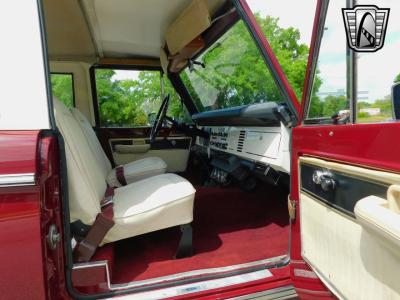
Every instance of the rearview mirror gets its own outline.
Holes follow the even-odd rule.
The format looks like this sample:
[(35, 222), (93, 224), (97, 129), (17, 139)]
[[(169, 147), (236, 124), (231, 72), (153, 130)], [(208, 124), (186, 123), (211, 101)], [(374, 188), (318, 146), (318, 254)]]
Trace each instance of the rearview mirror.
[(392, 87), (392, 102), (394, 117), (396, 120), (400, 120), (400, 82), (396, 82)]

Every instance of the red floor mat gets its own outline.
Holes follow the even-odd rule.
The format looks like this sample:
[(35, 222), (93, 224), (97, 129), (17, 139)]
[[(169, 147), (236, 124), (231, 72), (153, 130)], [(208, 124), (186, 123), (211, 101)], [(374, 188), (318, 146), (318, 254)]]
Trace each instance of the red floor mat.
[(286, 203), (286, 195), (278, 190), (270, 187), (266, 189), (260, 189), (256, 192), (248, 193), (235, 188), (220, 188), (198, 187), (196, 194), (193, 229), (195, 256), (178, 260), (172, 260), (179, 240), (179, 230), (175, 228), (164, 230), (125, 240), (115, 243), (115, 258), (112, 283), (122, 283), (162, 276), (188, 271), (206, 268), (220, 267), (249, 262), (285, 254), (288, 250), (288, 217)]

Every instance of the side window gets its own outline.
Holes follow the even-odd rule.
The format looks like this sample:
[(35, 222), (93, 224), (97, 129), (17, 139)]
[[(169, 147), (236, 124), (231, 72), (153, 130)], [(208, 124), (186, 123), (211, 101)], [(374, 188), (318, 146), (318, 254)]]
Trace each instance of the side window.
[[(320, 49), (309, 109), (305, 123), (331, 123), (335, 116), (345, 119), (350, 115), (350, 102), (354, 101), (355, 112), (353, 113), (356, 123), (372, 123), (393, 121), (393, 112), (391, 90), (393, 84), (400, 81), (400, 72), (398, 50), (400, 46), (400, 26), (396, 21), (400, 16), (400, 2), (393, 0), (371, 1), (358, 0), (356, 5), (375, 5), (381, 8), (390, 8), (390, 14), (383, 48), (375, 52), (363, 53), (357, 53), (347, 48), (347, 40), (341, 9), (346, 7), (346, 1), (330, 1)], [(353, 57), (353, 61), (346, 59), (346, 50)], [(355, 83), (350, 83), (353, 78)]]
[(316, 70), (311, 96), (311, 100), (307, 116), (307, 121), (311, 123), (332, 123), (335, 116), (346, 118), (350, 112), (350, 95), (348, 95), (346, 65), (346, 49), (347, 47), (346, 34), (344, 29), (343, 18), (341, 17), (342, 9), (346, 7), (346, 1), (342, 0), (340, 1), (330, 1), (325, 23)]
[(56, 98), (63, 102), (66, 106), (70, 108), (74, 106), (75, 105), (74, 100), (74, 93), (73, 74), (67, 73), (69, 74), (63, 73), (52, 73), (51, 75), (52, 93)]
[[(161, 105), (161, 79), (159, 71), (118, 70), (97, 68), (95, 71), (96, 89), (99, 112), (100, 127), (135, 127), (150, 126), (149, 115), (156, 113)], [(164, 82), (165, 94), (170, 94), (171, 99), (167, 115), (183, 121), (189, 121), (190, 117), (186, 109), (168, 79), (164, 77)]]
[(275, 0), (271, 1), (247, 0), (248, 4), (274, 52), (283, 70), (299, 101), (301, 100), (307, 63), (312, 32), (314, 15), (317, 1), (313, 0), (294, 1), (290, 0)]

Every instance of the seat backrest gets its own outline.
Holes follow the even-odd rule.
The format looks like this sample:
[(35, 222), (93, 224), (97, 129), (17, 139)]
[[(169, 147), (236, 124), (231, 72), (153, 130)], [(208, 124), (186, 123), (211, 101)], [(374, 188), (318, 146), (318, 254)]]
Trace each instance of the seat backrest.
[(82, 131), (78, 122), (74, 117), (69, 109), (62, 103), (58, 100), (54, 98), (54, 107), (56, 123), (58, 128), (64, 139), (67, 165), (69, 200), (71, 222), (79, 220), (88, 225), (93, 223), (97, 215), (101, 211), (100, 202), (104, 195), (106, 188), (106, 179), (103, 175), (101, 168), (90, 148), (86, 138)]
[(85, 116), (76, 108), (71, 108), (72, 115), (76, 118), (86, 138), (91, 149), (93, 154), (99, 162), (103, 172), (104, 176), (107, 177), (110, 172), (112, 168), (111, 164), (104, 151), (91, 125)]

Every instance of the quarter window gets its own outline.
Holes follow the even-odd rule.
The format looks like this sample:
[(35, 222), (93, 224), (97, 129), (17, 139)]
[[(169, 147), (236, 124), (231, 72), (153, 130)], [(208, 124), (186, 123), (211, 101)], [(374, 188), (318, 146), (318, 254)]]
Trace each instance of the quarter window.
[(346, 122), (350, 113), (350, 97), (348, 87), (346, 52), (347, 44), (343, 21), (341, 15), (342, 11), (341, 9), (346, 7), (346, 1), (330, 1), (326, 18), (315, 75), (311, 95), (311, 101), (307, 117), (307, 121), (313, 123), (331, 123), (337, 118), (341, 118)]
[(52, 73), (51, 75), (52, 93), (55, 97), (65, 104), (66, 106), (70, 108), (74, 106), (74, 92), (73, 75), (68, 73), (69, 74), (59, 73)]

